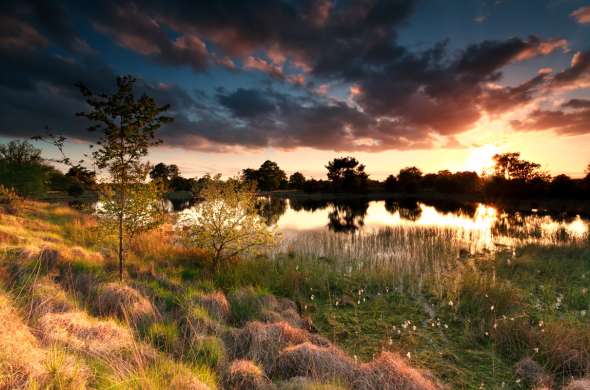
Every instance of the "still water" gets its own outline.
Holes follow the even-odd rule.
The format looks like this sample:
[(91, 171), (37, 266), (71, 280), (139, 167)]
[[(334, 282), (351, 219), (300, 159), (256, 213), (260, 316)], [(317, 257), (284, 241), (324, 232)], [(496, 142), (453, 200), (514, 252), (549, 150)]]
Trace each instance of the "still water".
[(447, 203), (429, 204), (415, 200), (397, 201), (366, 201), (362, 200), (344, 201), (306, 201), (271, 198), (263, 198), (261, 202), (260, 212), (270, 226), (274, 226), (288, 239), (296, 235), (325, 232), (361, 235), (373, 234), (384, 229), (408, 230), (433, 229), (455, 232), (455, 239), (467, 241), (471, 249), (492, 249), (497, 246), (508, 246), (527, 243), (546, 244), (568, 243), (574, 241), (587, 240), (590, 229), (590, 220), (579, 215), (551, 214), (536, 210), (525, 212), (507, 212), (482, 203), (465, 204)]

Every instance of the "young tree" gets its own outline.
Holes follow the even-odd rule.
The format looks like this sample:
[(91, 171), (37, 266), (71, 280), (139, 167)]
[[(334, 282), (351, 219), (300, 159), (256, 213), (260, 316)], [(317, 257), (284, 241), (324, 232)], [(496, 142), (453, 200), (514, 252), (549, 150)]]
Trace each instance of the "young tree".
[(89, 111), (76, 114), (94, 123), (87, 129), (101, 134), (92, 154), (94, 162), (98, 169), (106, 169), (110, 176), (111, 182), (108, 186), (105, 210), (112, 214), (117, 226), (119, 269), (119, 278), (123, 278), (124, 243), (131, 224), (125, 222), (135, 219), (134, 216), (141, 207), (137, 207), (139, 200), (149, 198), (137, 193), (144, 183), (149, 167), (143, 160), (149, 148), (162, 142), (155, 135), (161, 125), (172, 121), (172, 118), (161, 114), (169, 109), (169, 105), (158, 106), (154, 99), (146, 95), (136, 98), (133, 92), (133, 87), (136, 80), (132, 76), (117, 77), (117, 91), (110, 95), (94, 93), (82, 83), (76, 84), (90, 107)]
[(267, 227), (264, 220), (257, 213), (257, 198), (254, 185), (250, 183), (244, 184), (234, 178), (224, 182), (217, 176), (209, 181), (200, 194), (204, 200), (195, 207), (184, 211), (179, 217), (178, 228), (186, 243), (210, 250), (213, 266), (217, 270), (230, 259), (242, 254), (253, 253), (273, 245), (276, 239), (276, 233)]

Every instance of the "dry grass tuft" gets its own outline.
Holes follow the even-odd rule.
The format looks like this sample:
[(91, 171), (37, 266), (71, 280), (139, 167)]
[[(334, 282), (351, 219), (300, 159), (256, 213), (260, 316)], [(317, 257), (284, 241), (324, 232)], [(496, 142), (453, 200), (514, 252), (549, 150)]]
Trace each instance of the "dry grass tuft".
[(358, 369), (353, 360), (338, 349), (334, 347), (324, 347), (305, 342), (305, 343), (283, 349), (278, 357), (272, 374), (284, 378), (288, 378), (301, 376), (323, 380), (340, 379), (346, 381), (352, 381), (358, 372)]
[(532, 387), (540, 387), (545, 386), (551, 388), (553, 380), (545, 371), (543, 367), (540, 364), (529, 357), (525, 357), (516, 363), (514, 367), (514, 371), (517, 377), (518, 377), (523, 381), (525, 385)]
[(247, 358), (262, 364), (267, 371), (271, 372), (277, 358), (282, 350), (287, 347), (303, 343), (308, 342), (321, 346), (329, 346), (330, 342), (322, 337), (292, 326), (285, 322), (268, 324), (259, 322), (249, 322), (242, 328), (234, 331), (228, 341), (231, 356), (235, 358)]
[(224, 377), (224, 386), (229, 390), (265, 390), (273, 388), (271, 381), (266, 376), (261, 368), (253, 362), (249, 360), (235, 360), (230, 364)]
[(409, 390), (435, 390), (441, 388), (426, 377), (423, 373), (407, 364), (399, 355), (389, 352), (382, 352), (379, 356), (370, 363), (361, 364), (360, 372), (354, 383), (354, 388), (360, 390), (370, 390), (374, 389), (391, 390), (396, 390), (400, 389)]
[(67, 296), (66, 292), (61, 287), (51, 280), (47, 278), (36, 280), (30, 287), (30, 293), (28, 297), (29, 301), (29, 314), (33, 322), (48, 313), (61, 313), (74, 310), (76, 306), (75, 302)]
[(288, 381), (281, 383), (280, 389), (283, 390), (347, 390), (347, 387), (336, 384), (328, 383), (323, 383), (311, 380), (311, 379), (303, 377), (294, 377)]
[(198, 303), (207, 310), (210, 316), (219, 321), (224, 321), (228, 318), (230, 311), (230, 306), (228, 301), (225, 295), (221, 292), (214, 292), (210, 293), (201, 295), (198, 299)]
[(121, 319), (129, 319), (134, 322), (141, 322), (151, 320), (156, 317), (156, 312), (151, 302), (137, 290), (127, 285), (117, 282), (113, 282), (99, 286), (97, 293), (97, 301), (96, 301), (98, 312), (102, 315), (114, 315)]
[(45, 357), (45, 351), (39, 347), (35, 338), (14, 309), (10, 300), (0, 292), (0, 389), (13, 389), (26, 388), (42, 380), (46, 374), (46, 370), (43, 364)]
[(565, 390), (590, 390), (590, 379), (579, 379), (571, 382), (566, 386), (562, 389)]
[(136, 346), (130, 330), (110, 320), (99, 320), (89, 317), (86, 313), (79, 311), (61, 313), (49, 313), (37, 320), (39, 337), (45, 345), (59, 345), (81, 353), (109, 357), (116, 357), (136, 350)]
[(81, 361), (59, 349), (51, 349), (47, 355), (44, 366), (47, 372), (43, 385), (47, 389), (58, 389), (63, 390), (67, 389), (78, 390), (87, 388), (87, 383), (91, 375), (89, 368)]

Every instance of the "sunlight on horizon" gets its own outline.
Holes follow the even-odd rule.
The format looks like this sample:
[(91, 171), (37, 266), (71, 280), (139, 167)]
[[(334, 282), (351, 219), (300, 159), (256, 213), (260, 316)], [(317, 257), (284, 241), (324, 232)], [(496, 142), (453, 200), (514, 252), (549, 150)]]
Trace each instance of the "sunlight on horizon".
[(473, 171), (479, 174), (489, 173), (493, 170), (494, 164), (493, 156), (499, 153), (500, 149), (497, 145), (487, 144), (480, 147), (474, 148), (470, 150), (469, 154), (465, 163), (465, 171)]

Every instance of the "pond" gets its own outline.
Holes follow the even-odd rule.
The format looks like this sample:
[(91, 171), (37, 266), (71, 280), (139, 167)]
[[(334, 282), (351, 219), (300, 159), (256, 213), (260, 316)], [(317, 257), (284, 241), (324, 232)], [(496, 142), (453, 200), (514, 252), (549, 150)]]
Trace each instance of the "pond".
[(414, 200), (395, 201), (337, 200), (322, 201), (272, 198), (261, 198), (260, 213), (267, 223), (283, 235), (279, 245), (272, 254), (276, 259), (284, 259), (286, 253), (289, 262), (299, 259), (317, 259), (329, 262), (333, 270), (339, 270), (351, 275), (354, 271), (374, 271), (392, 276), (398, 284), (410, 281), (411, 285), (442, 277), (463, 266), (472, 258), (490, 259), (493, 254), (503, 251), (514, 256), (518, 247), (525, 245), (556, 246), (587, 246), (590, 229), (590, 219), (577, 215), (554, 215), (537, 210), (526, 212), (511, 212), (481, 203), (429, 202)]
[(371, 201), (361, 200), (329, 200), (325, 201), (270, 198), (261, 199), (260, 212), (270, 226), (274, 226), (286, 236), (291, 236), (307, 232), (319, 232), (326, 231), (361, 235), (372, 234), (383, 229), (397, 227), (412, 229), (419, 228), (435, 228), (456, 231), (458, 235), (468, 233), (471, 238), (477, 238), (480, 245), (489, 249), (495, 245), (509, 245), (513, 243), (543, 243), (548, 244), (586, 239), (590, 230), (590, 219), (573, 214), (549, 214), (534, 209), (527, 212), (504, 211), (483, 203), (427, 202), (415, 200), (396, 201), (392, 200)]

